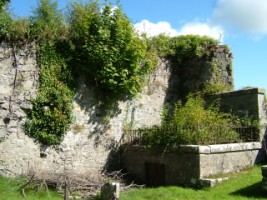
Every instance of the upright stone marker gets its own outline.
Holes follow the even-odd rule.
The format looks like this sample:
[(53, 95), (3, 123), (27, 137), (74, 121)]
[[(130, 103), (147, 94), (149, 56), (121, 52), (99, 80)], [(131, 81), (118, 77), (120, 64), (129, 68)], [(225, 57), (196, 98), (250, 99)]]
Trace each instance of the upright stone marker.
[(262, 177), (263, 175), (262, 182), (262, 189), (266, 191), (267, 191), (267, 165), (263, 165), (265, 166), (262, 166)]

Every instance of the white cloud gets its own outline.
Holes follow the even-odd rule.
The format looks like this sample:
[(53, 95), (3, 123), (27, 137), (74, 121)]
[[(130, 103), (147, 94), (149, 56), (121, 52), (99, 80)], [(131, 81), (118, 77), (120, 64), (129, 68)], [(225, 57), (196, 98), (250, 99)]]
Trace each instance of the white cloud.
[(201, 35), (205, 36), (203, 35), (209, 36), (218, 40), (222, 40), (222, 39), (224, 32), (222, 28), (223, 27), (217, 26), (212, 26), (206, 23), (195, 22), (193, 23), (188, 23), (183, 26), (179, 31), (179, 35), (185, 35), (190, 34)]
[(225, 25), (230, 25), (236, 27), (242, 31), (251, 32), (249, 33), (254, 33), (267, 34), (267, 0), (218, 0), (215, 10), (213, 14), (213, 20), (216, 22), (222, 23)]
[(134, 25), (136, 31), (141, 34), (142, 33), (147, 33), (148, 36), (151, 37), (162, 34), (165, 34), (170, 36), (174, 36), (178, 35), (178, 32), (174, 29), (171, 27), (170, 23), (163, 21), (157, 23), (153, 23), (147, 20), (142, 20), (141, 22)]
[(146, 33), (150, 37), (155, 36), (161, 34), (165, 34), (171, 36), (186, 35), (190, 34), (197, 35), (204, 35), (208, 36), (221, 40), (224, 32), (222, 28), (218, 26), (212, 26), (207, 23), (203, 23), (197, 22), (188, 23), (183, 26), (178, 30), (173, 29), (170, 24), (170, 23), (163, 21), (157, 23), (153, 23), (147, 20), (142, 20), (141, 22), (134, 25), (135, 29), (138, 33)]

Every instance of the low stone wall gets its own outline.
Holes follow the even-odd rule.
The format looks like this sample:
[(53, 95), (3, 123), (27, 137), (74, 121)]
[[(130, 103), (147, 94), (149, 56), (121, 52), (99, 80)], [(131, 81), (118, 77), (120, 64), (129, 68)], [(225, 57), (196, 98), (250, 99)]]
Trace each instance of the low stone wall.
[(261, 148), (261, 143), (257, 142), (252, 142), (250, 143), (242, 143), (204, 146), (192, 145), (183, 145), (174, 151), (166, 152), (162, 149), (146, 149), (143, 147), (126, 145), (122, 147), (121, 158), (122, 156), (122, 166), (132, 175), (138, 180), (143, 183), (154, 186), (161, 185), (194, 185), (198, 184), (200, 180), (216, 174), (234, 172), (255, 164), (258, 163), (258, 155)]

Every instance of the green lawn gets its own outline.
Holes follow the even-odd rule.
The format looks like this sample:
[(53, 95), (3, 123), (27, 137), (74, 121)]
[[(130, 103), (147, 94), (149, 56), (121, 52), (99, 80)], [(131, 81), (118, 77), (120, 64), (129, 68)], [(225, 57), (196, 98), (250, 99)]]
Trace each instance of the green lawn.
[(267, 199), (267, 192), (261, 191), (261, 181), (262, 177), (261, 172), (261, 167), (257, 166), (252, 168), (252, 169), (241, 172), (238, 176), (222, 183), (212, 188), (207, 188), (199, 190), (188, 188), (178, 187), (172, 186), (168, 187), (148, 188), (131, 190), (123, 193), (121, 197), (122, 200), (233, 200), (242, 200), (251, 199), (258, 200)]
[[(239, 173), (238, 176), (222, 183), (213, 188), (208, 188), (196, 190), (197, 189), (178, 187), (172, 186), (166, 187), (150, 188), (136, 189), (121, 193), (121, 200), (229, 200), (249, 200), (247, 199), (260, 200), (267, 199), (267, 192), (261, 191), (261, 167), (257, 166), (245, 171)], [(26, 181), (20, 180), (8, 179), (0, 176), (0, 200), (25, 200), (21, 193), (18, 189)], [(49, 199), (54, 200), (61, 200), (64, 198), (55, 192), (50, 190), (48, 195), (47, 190), (43, 190), (37, 193), (32, 191), (26, 192), (27, 200), (45, 200)]]
[(21, 179), (19, 180), (12, 179), (8, 178), (0, 177), (0, 200), (47, 200), (51, 199), (52, 200), (61, 200), (64, 198), (54, 191), (51, 190), (47, 191), (44, 189), (40, 191), (36, 192), (32, 191), (25, 191), (26, 198), (24, 198), (20, 190), (19, 191), (20, 186), (24, 184), (26, 181)]

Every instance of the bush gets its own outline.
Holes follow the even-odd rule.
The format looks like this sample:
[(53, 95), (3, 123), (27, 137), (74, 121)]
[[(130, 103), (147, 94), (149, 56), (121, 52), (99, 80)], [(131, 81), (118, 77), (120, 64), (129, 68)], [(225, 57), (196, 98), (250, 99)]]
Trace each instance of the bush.
[(228, 114), (219, 112), (217, 108), (213, 106), (208, 107), (210, 108), (205, 109), (205, 103), (199, 96), (195, 96), (189, 95), (186, 103), (183, 105), (181, 101), (177, 103), (171, 116), (164, 114), (164, 119), (162, 125), (159, 127), (154, 127), (152, 132), (148, 130), (144, 133), (143, 144), (150, 146), (161, 146), (174, 147), (180, 144), (202, 145), (237, 142), (239, 139), (238, 133), (234, 131), (235, 123), (235, 117)]
[(38, 7), (33, 11), (33, 15), (29, 18), (31, 23), (31, 34), (33, 38), (40, 42), (48, 42), (59, 38), (64, 36), (65, 35), (63, 31), (61, 31), (65, 29), (63, 25), (63, 16), (57, 7), (57, 2), (51, 2), (51, 0), (40, 0), (38, 4)]

